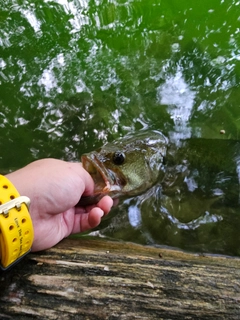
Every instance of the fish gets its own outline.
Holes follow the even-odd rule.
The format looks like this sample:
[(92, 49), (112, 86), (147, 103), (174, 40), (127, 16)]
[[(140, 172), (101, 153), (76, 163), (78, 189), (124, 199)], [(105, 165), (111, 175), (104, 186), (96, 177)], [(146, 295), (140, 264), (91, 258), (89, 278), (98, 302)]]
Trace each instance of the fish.
[(161, 184), (163, 194), (184, 193), (183, 190), (193, 188), (190, 183), (195, 185), (194, 189), (207, 194), (222, 193), (221, 200), (226, 199), (227, 203), (236, 204), (240, 203), (240, 142), (236, 140), (194, 138), (182, 140), (180, 146), (170, 141), (162, 132), (155, 130), (146, 130), (126, 136), (104, 145), (95, 151), (83, 154), (81, 158), (83, 167), (91, 175), (95, 185), (94, 193), (90, 196), (82, 197), (76, 206), (83, 206), (95, 204), (105, 195), (110, 195), (113, 199), (123, 197), (130, 197), (140, 195), (149, 189), (157, 183)]
[(112, 142), (107, 143), (100, 148), (94, 151), (82, 155), (81, 160), (83, 168), (90, 174), (94, 182), (95, 187), (93, 195), (82, 197), (76, 206), (85, 206), (95, 204), (104, 196), (108, 195), (113, 199), (121, 197), (132, 197), (143, 193), (154, 185), (158, 181), (163, 179), (165, 172), (164, 160), (167, 151), (168, 139), (162, 132), (155, 130), (149, 130), (147, 131), (141, 131), (133, 135), (129, 134)]

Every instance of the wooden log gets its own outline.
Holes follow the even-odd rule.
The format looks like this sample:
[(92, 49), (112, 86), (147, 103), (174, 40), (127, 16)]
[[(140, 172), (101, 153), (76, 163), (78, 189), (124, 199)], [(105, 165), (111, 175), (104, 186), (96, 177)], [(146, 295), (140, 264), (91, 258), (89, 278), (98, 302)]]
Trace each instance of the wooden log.
[(231, 257), (191, 254), (165, 248), (156, 248), (127, 243), (108, 241), (104, 239), (88, 239), (84, 237), (80, 239), (66, 239), (53, 248), (43, 252), (31, 254), (9, 271), (0, 273), (0, 319), (240, 319), (240, 259)]

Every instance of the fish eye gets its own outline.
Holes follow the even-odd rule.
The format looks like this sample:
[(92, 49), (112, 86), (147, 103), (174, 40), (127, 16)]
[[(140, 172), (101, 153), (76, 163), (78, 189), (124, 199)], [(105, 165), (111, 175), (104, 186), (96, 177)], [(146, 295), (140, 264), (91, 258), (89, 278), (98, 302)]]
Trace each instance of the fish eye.
[(120, 165), (124, 163), (125, 159), (125, 154), (122, 152), (118, 151), (113, 154), (113, 158), (112, 159), (114, 164), (116, 165)]

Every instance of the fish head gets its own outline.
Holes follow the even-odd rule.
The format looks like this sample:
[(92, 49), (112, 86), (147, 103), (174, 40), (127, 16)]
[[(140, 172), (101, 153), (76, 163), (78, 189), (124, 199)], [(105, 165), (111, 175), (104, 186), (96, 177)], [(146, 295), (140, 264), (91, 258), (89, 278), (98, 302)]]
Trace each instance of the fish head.
[(107, 194), (114, 198), (121, 196), (133, 196), (142, 193), (156, 183), (158, 179), (162, 179), (164, 175), (164, 158), (166, 154), (168, 140), (161, 132), (155, 131), (146, 131), (130, 136), (126, 136), (113, 142), (106, 144), (97, 150), (89, 153), (83, 154), (81, 158), (82, 164), (85, 170), (89, 172), (93, 179), (95, 184), (95, 188), (94, 193), (103, 195)]

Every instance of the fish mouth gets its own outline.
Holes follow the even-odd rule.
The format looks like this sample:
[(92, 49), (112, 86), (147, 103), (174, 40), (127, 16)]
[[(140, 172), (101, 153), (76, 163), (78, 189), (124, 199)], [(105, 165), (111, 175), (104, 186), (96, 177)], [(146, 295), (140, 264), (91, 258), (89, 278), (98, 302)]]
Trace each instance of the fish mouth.
[(100, 161), (95, 153), (90, 154), (92, 155), (82, 155), (81, 159), (83, 167), (91, 176), (94, 182), (95, 187), (94, 189), (94, 193), (108, 194), (114, 192), (120, 191), (121, 187), (118, 185), (116, 177), (114, 173), (110, 170), (106, 169), (102, 162)]

